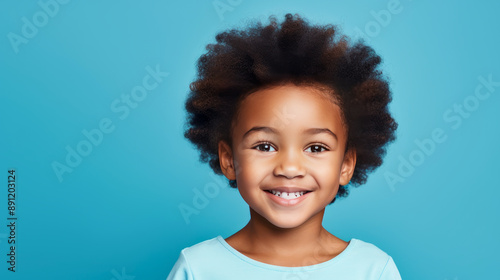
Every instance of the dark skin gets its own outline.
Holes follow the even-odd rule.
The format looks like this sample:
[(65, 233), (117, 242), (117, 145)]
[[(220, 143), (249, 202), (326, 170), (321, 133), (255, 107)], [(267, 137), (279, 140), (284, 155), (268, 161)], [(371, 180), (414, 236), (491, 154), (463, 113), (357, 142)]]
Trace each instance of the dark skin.
[[(261, 262), (274, 265), (289, 267), (297, 267), (311, 265), (321, 263), (329, 260), (335, 257), (339, 254), (347, 247), (348, 243), (343, 240), (338, 238), (327, 231), (322, 226), (318, 227), (322, 219), (323, 213), (319, 213), (316, 217), (300, 227), (291, 230), (276, 227), (250, 209), (251, 215), (250, 221), (246, 226), (236, 233), (226, 239), (226, 242), (238, 251), (248, 257)], [(297, 246), (288, 246), (285, 244), (294, 244)], [(305, 237), (310, 239), (304, 242)], [(311, 235), (316, 238), (311, 239)]]
[[(352, 177), (356, 161), (356, 152), (351, 149), (344, 153), (348, 133), (342, 121), (340, 109), (332, 98), (323, 92), (310, 87), (286, 85), (258, 91), (251, 94), (240, 104), (240, 111), (233, 127), (233, 147), (223, 141), (219, 141), (219, 156), (222, 171), (227, 178), (238, 182), (238, 190), (249, 206), (251, 218), (247, 225), (225, 240), (229, 245), (241, 253), (252, 259), (269, 264), (288, 267), (298, 267), (322, 263), (335, 257), (348, 247), (348, 243), (328, 232), (322, 225), (325, 208), (333, 199), (337, 193), (339, 184), (346, 185)], [(284, 204), (275, 198), (268, 190), (278, 186), (295, 186), (308, 191), (301, 201), (292, 205)], [(314, 133), (304, 133), (312, 128), (316, 129)], [(266, 129), (251, 129), (257, 127)]]

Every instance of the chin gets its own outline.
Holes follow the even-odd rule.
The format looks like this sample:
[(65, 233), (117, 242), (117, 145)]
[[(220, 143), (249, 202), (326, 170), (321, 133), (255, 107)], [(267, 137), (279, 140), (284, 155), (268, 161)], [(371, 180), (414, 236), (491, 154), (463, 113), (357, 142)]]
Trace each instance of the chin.
[(298, 223), (294, 224), (288, 223), (274, 223), (272, 224), (278, 228), (283, 229), (291, 229), (296, 228), (302, 224)]
[(271, 219), (267, 219), (269, 223), (279, 228), (286, 229), (290, 229), (298, 227), (305, 223), (308, 220), (298, 218), (288, 219), (285, 217), (279, 217), (277, 218)]

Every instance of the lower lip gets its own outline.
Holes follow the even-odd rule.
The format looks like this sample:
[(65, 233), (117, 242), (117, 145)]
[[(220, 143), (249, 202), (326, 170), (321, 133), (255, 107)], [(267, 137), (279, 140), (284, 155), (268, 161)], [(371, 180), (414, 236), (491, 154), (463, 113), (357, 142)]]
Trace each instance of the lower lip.
[(286, 199), (275, 195), (269, 192), (265, 191), (268, 196), (276, 203), (282, 206), (294, 206), (298, 204), (304, 200), (311, 192), (309, 192), (297, 198), (293, 199)]

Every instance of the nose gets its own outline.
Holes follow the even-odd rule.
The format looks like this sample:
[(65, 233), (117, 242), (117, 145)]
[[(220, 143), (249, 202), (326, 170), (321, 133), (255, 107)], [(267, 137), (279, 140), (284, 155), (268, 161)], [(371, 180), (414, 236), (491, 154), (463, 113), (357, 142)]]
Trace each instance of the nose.
[(304, 160), (302, 157), (301, 151), (297, 151), (292, 149), (281, 149), (278, 153), (277, 162), (273, 172), (275, 176), (284, 176), (289, 179), (299, 176), (304, 176), (306, 171), (304, 164)]

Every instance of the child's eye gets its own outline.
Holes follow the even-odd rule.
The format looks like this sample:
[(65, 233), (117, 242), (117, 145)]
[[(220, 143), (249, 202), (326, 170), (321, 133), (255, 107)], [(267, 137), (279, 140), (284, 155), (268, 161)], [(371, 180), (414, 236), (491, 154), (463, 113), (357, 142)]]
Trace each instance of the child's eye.
[(321, 145), (312, 145), (307, 149), (311, 148), (311, 152), (313, 153), (317, 153), (321, 152), (321, 148), (322, 149), (326, 150), (324, 151), (328, 150), (325, 146)]
[[(267, 152), (276, 151), (272, 145), (271, 143), (262, 143), (253, 147), (253, 148), (258, 150)], [(317, 145), (312, 145), (307, 148), (306, 151), (310, 149), (312, 153), (319, 153), (323, 151), (327, 151), (328, 149), (328, 148), (322, 145), (316, 144)]]
[[(269, 148), (273, 148), (274, 149), (272, 145), (270, 144), (272, 143), (262, 143), (258, 145), (253, 148), (257, 148), (257, 150), (265, 152), (269, 152), (268, 150)], [(263, 150), (259, 149), (259, 147), (261, 147), (265, 149)]]

